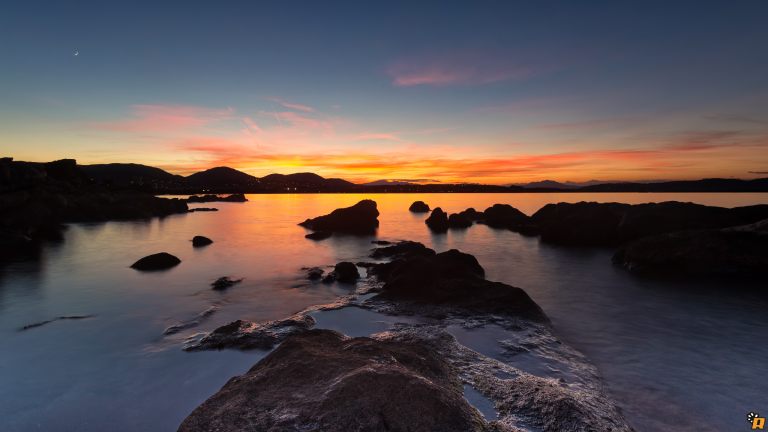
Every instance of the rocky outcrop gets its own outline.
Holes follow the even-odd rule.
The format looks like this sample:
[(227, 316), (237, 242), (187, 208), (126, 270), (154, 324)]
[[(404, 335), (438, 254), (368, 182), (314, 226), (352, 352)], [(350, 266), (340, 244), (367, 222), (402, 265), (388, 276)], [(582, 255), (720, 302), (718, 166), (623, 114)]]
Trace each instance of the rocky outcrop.
[(401, 241), (394, 244), (387, 244), (387, 246), (375, 248), (370, 255), (371, 258), (379, 259), (388, 258), (402, 258), (408, 256), (414, 256), (423, 255), (430, 256), (435, 255), (435, 251), (418, 242), (412, 241)]
[(213, 242), (214, 241), (207, 237), (198, 235), (193, 237), (192, 242), (193, 247), (201, 247), (209, 245), (213, 243)]
[(331, 214), (308, 219), (298, 225), (315, 231), (323, 231), (365, 235), (366, 234), (374, 234), (379, 225), (377, 205), (375, 201), (369, 200), (363, 200), (352, 206), (334, 210)]
[(425, 220), (425, 224), (428, 226), (431, 231), (438, 233), (442, 233), (447, 232), (448, 228), (448, 216), (440, 207), (436, 207), (432, 212), (429, 217)]
[(473, 225), (473, 221), (463, 213), (456, 213), (450, 215), (448, 219), (448, 224), (449, 228), (456, 229), (464, 229), (469, 227)]
[(430, 211), (430, 207), (425, 202), (421, 201), (414, 201), (409, 208), (409, 211), (416, 213), (425, 213)]
[(211, 284), (212, 289), (219, 291), (225, 290), (237, 284), (241, 283), (244, 279), (232, 279), (226, 276), (219, 278)]
[(720, 229), (683, 231), (646, 237), (630, 243), (621, 248), (613, 257), (614, 263), (636, 273), (680, 276), (683, 275), (744, 277), (763, 276), (768, 275), (768, 219), (757, 223), (743, 226)]
[(89, 177), (82, 172), (73, 159), (44, 163), (16, 162), (9, 158), (1, 158), (0, 166), (0, 262), (26, 255), (34, 256), (43, 242), (62, 239), (63, 223), (74, 222), (95, 222), (111, 220), (144, 219), (188, 212), (188, 208), (184, 200), (158, 198), (148, 194), (127, 191), (117, 192), (92, 183)]
[(190, 214), (191, 213), (196, 212), (215, 212), (220, 211), (216, 208), (203, 207), (199, 207), (197, 208), (189, 209)]
[(490, 227), (500, 229), (507, 229), (519, 232), (522, 231), (528, 231), (531, 224), (530, 218), (519, 210), (507, 204), (495, 204), (483, 211), (483, 222)]
[(213, 194), (201, 195), (195, 195), (188, 197), (186, 201), (190, 203), (197, 203), (220, 202), (246, 202), (248, 201), (244, 194), (240, 193), (238, 193), (225, 196), (221, 196)]
[(175, 256), (165, 252), (161, 252), (144, 257), (140, 259), (130, 266), (132, 269), (143, 271), (154, 271), (170, 269), (181, 263), (181, 260)]
[(255, 323), (242, 320), (238, 320), (216, 329), (199, 340), (188, 345), (183, 349), (187, 351), (214, 350), (233, 348), (244, 350), (255, 349), (270, 349), (287, 337), (292, 334), (306, 331), (314, 326), (315, 321), (311, 316), (304, 314), (294, 316), (281, 320), (271, 321), (263, 323)]
[(579, 202), (581, 203), (569, 203), (547, 204), (530, 218), (544, 242), (580, 246), (614, 246), (647, 236), (686, 230), (722, 228), (752, 223), (768, 218), (768, 205), (760, 205), (730, 209), (689, 203), (675, 202), (654, 203), (634, 205), (615, 203)]
[(193, 411), (178, 428), (180, 432), (214, 431), (321, 430), (348, 431), (429, 431), (457, 432), (490, 430), (478, 412), (470, 406), (462, 394), (462, 387), (452, 366), (418, 340), (380, 340), (368, 338), (349, 338), (329, 330), (311, 330), (289, 338), (244, 375), (232, 379), (217, 393)]
[(413, 246), (409, 246), (415, 253), (403, 253), (390, 262), (375, 265), (369, 271), (384, 283), (379, 296), (384, 299), (393, 300), (403, 300), (418, 303), (448, 305), (458, 308), (485, 313), (507, 314), (545, 323), (548, 320), (541, 309), (522, 289), (497, 282), (488, 281), (484, 277), (484, 270), (473, 256), (454, 249), (438, 254), (422, 251)]
[(305, 238), (312, 240), (319, 241), (329, 238), (333, 235), (333, 233), (328, 231), (318, 231), (316, 232), (310, 233), (306, 235), (305, 234)]

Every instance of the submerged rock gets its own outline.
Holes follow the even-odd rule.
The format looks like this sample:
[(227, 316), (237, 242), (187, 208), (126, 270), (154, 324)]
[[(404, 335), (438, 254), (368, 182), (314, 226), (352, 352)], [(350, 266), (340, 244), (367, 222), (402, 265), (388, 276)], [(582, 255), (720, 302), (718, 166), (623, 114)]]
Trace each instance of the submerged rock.
[(425, 213), (430, 211), (430, 207), (425, 202), (421, 201), (414, 201), (409, 208), (409, 211), (416, 213)]
[(131, 268), (142, 271), (148, 271), (163, 270), (171, 268), (181, 263), (181, 260), (175, 256), (165, 252), (153, 254), (140, 259), (130, 266)]
[(319, 267), (313, 267), (307, 269), (307, 278), (310, 280), (317, 280), (321, 279), (324, 273), (323, 269)]
[(180, 432), (214, 431), (319, 430), (350, 431), (429, 431), (459, 432), (490, 430), (480, 415), (463, 397), (462, 388), (455, 371), (445, 360), (417, 340), (379, 340), (368, 338), (349, 338), (329, 330), (312, 330), (290, 337), (243, 376), (231, 379), (221, 390), (193, 411), (178, 428)]
[(224, 290), (242, 282), (243, 278), (234, 280), (229, 278), (225, 276), (219, 278), (211, 284), (212, 290)]
[(305, 235), (305, 238), (318, 241), (323, 240), (329, 238), (333, 235), (333, 233), (328, 231), (318, 231)]
[(189, 209), (189, 212), (215, 212), (219, 211), (218, 208), (200, 207), (197, 208)]
[(334, 270), (326, 275), (323, 279), (323, 282), (330, 283), (336, 281), (344, 283), (355, 283), (360, 277), (358, 270), (355, 264), (351, 262), (341, 262), (336, 264)]
[(255, 323), (242, 320), (238, 320), (218, 328), (205, 336), (199, 341), (185, 347), (185, 351), (216, 350), (233, 348), (242, 350), (259, 349), (270, 349), (289, 335), (305, 331), (313, 327), (316, 321), (310, 316), (305, 314), (297, 315), (281, 320), (271, 321), (263, 323)]
[(436, 207), (432, 212), (429, 217), (425, 220), (425, 224), (434, 232), (441, 233), (447, 232), (448, 228), (448, 216), (440, 207)]
[(204, 236), (199, 236), (199, 235), (193, 237), (192, 242), (193, 247), (200, 247), (209, 245), (213, 243), (211, 239)]
[(619, 250), (613, 257), (613, 262), (635, 273), (677, 275), (716, 275), (738, 277), (763, 276), (768, 274), (768, 219), (760, 222), (744, 226), (712, 230), (697, 230), (677, 232), (646, 237), (630, 243)]
[(356, 234), (374, 234), (379, 225), (377, 205), (375, 201), (369, 200), (363, 200), (350, 207), (337, 209), (330, 214), (306, 220), (298, 225), (315, 231), (323, 231)]

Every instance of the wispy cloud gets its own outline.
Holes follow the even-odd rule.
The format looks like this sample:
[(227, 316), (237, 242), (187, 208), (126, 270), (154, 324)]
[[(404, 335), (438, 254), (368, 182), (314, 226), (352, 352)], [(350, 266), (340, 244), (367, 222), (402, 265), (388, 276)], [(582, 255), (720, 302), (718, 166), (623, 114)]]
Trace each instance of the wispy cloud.
[(122, 132), (135, 132), (139, 133), (175, 131), (181, 129), (199, 127), (221, 120), (232, 118), (234, 112), (233, 108), (214, 109), (195, 106), (173, 105), (132, 105), (131, 110), (131, 118), (112, 122), (99, 122), (90, 124), (91, 128)]
[(303, 104), (291, 102), (285, 100), (280, 98), (272, 97), (267, 99), (271, 101), (279, 104), (285, 108), (298, 111), (307, 112), (315, 112), (315, 109), (313, 107)]
[(353, 139), (363, 141), (393, 141), (402, 142), (403, 140), (398, 135), (391, 133), (364, 133), (353, 136)]
[(387, 68), (387, 74), (391, 77), (393, 85), (400, 87), (421, 86), (480, 85), (528, 77), (534, 73), (536, 69), (529, 65), (519, 64), (509, 60), (505, 55), (498, 55), (456, 54), (448, 56), (427, 56), (403, 59), (395, 62)]

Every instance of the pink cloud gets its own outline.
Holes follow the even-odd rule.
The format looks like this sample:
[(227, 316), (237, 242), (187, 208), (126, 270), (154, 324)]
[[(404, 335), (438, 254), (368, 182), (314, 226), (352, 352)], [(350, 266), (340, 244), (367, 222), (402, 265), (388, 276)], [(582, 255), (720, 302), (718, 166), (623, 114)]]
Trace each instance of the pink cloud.
[(103, 122), (92, 124), (93, 128), (122, 132), (160, 132), (175, 131), (186, 128), (200, 127), (218, 121), (230, 118), (235, 114), (233, 108), (221, 109), (214, 109), (194, 106), (174, 105), (133, 105), (131, 109), (133, 118), (111, 122)]
[(353, 139), (358, 140), (364, 141), (373, 140), (396, 141), (400, 142), (403, 140), (395, 134), (389, 133), (363, 133), (353, 137)]
[(435, 86), (464, 85), (480, 85), (503, 81), (528, 77), (534, 72), (531, 67), (515, 64), (500, 56), (481, 57), (477, 55), (461, 55), (452, 57), (419, 58), (399, 61), (393, 64), (387, 69), (387, 73), (392, 79), (393, 86), (404, 87), (424, 85)]
[(316, 110), (312, 107), (307, 105), (297, 103), (289, 102), (283, 99), (279, 98), (268, 98), (268, 100), (272, 101), (279, 104), (285, 108), (305, 112), (313, 112)]

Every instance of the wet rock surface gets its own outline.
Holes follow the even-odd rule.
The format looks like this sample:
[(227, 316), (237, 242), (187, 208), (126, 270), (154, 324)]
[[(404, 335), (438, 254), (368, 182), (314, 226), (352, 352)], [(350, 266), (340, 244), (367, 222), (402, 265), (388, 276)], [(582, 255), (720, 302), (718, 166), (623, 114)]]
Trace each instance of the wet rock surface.
[(304, 269), (307, 271), (307, 279), (312, 280), (320, 280), (323, 276), (325, 272), (322, 268), (318, 267), (313, 267)]
[(334, 210), (331, 214), (308, 219), (298, 225), (316, 231), (323, 231), (365, 235), (366, 234), (374, 234), (379, 225), (378, 217), (379, 213), (377, 207), (376, 202), (371, 200), (363, 200), (352, 206)]
[(213, 243), (213, 242), (214, 241), (207, 237), (198, 235), (193, 237), (192, 242), (193, 247), (201, 247), (209, 245)]
[(425, 202), (421, 201), (414, 201), (409, 208), (409, 211), (416, 213), (425, 213), (430, 211), (430, 207)]
[(340, 262), (335, 265), (334, 270), (325, 275), (322, 280), (325, 283), (339, 282), (344, 283), (355, 283), (360, 277), (360, 275), (356, 265), (351, 262)]
[(438, 233), (442, 233), (447, 232), (449, 226), (448, 223), (448, 215), (440, 207), (436, 207), (432, 212), (429, 217), (425, 220), (425, 224), (428, 226), (431, 231)]
[(315, 321), (311, 316), (304, 314), (298, 314), (282, 320), (269, 321), (264, 323), (255, 323), (242, 320), (238, 320), (218, 328), (204, 336), (198, 341), (193, 341), (183, 348), (187, 351), (214, 350), (233, 348), (244, 350), (255, 349), (269, 349), (290, 335), (308, 330), (314, 326)]
[(237, 284), (241, 283), (244, 279), (232, 279), (226, 276), (219, 278), (211, 284), (212, 289), (219, 291), (225, 290)]
[(636, 273), (677, 276), (682, 275), (746, 277), (763, 276), (768, 274), (768, 219), (757, 223), (743, 226), (721, 229), (685, 231), (646, 237), (630, 243), (619, 249), (613, 257), (614, 263)]
[(181, 263), (181, 260), (175, 256), (165, 252), (161, 252), (147, 256), (140, 259), (130, 266), (132, 268), (141, 271), (154, 271), (170, 269)]
[(472, 408), (462, 396), (461, 387), (454, 369), (433, 351), (424, 347), (420, 339), (385, 340), (368, 338), (348, 338), (330, 330), (312, 330), (289, 338), (244, 375), (230, 380), (221, 390), (192, 412), (180, 426), (179, 431), (339, 430), (390, 431), (479, 431), (490, 430), (477, 411)]

